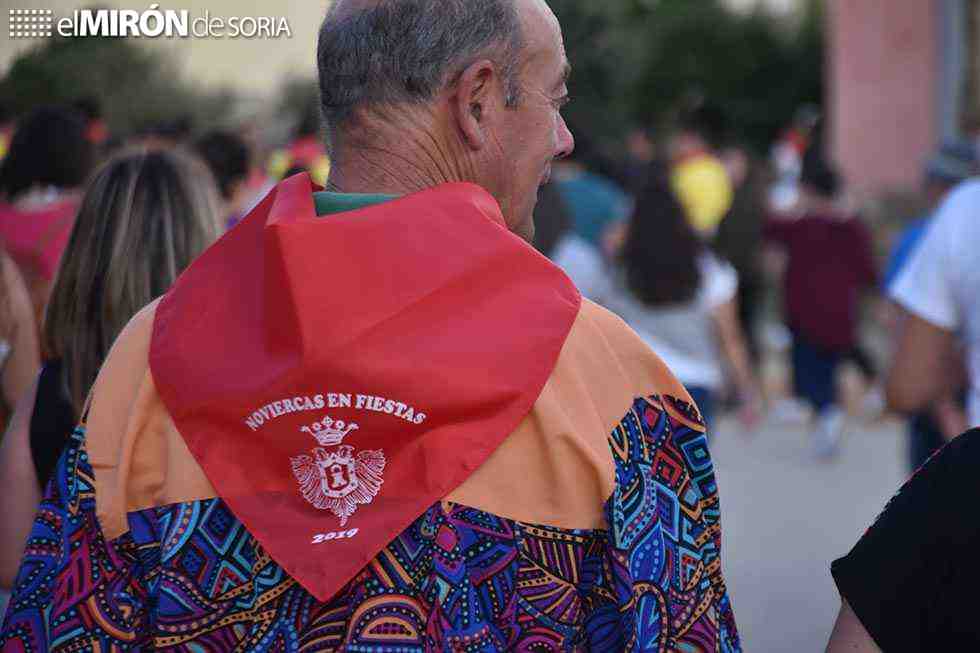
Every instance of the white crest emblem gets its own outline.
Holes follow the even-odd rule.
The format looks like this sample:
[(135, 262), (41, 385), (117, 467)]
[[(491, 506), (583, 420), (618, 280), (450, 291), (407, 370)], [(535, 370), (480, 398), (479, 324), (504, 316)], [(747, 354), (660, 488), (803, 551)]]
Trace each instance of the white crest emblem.
[(377, 494), (383, 482), (382, 475), (387, 461), (382, 450), (367, 450), (356, 453), (352, 446), (339, 444), (349, 433), (359, 428), (354, 422), (348, 425), (341, 421), (326, 416), (318, 422), (299, 429), (312, 435), (321, 446), (312, 449), (311, 454), (291, 457), (292, 470), (299, 484), (301, 492), (305, 499), (318, 509), (332, 511), (339, 519), (342, 528), (359, 505), (369, 504)]

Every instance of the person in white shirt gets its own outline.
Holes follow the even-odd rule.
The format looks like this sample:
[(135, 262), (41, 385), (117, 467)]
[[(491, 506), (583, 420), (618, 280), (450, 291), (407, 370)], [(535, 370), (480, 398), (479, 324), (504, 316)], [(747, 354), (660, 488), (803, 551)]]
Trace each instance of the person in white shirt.
[(572, 228), (572, 220), (567, 207), (559, 191), (553, 183), (549, 183), (540, 188), (538, 203), (535, 209), (535, 231), (534, 244), (537, 249), (563, 270), (586, 298), (596, 300), (606, 285), (605, 261), (599, 249), (577, 234)]
[(665, 170), (654, 165), (650, 182), (639, 198), (630, 221), (618, 262), (599, 296), (601, 303), (624, 319), (671, 368), (695, 400), (706, 423), (711, 424), (716, 401), (725, 387), (727, 370), (730, 375), (741, 403), (743, 420), (751, 425), (759, 415), (759, 394), (746, 343), (738, 318), (737, 298), (738, 278), (733, 267), (713, 254), (694, 231), (670, 186)]
[(552, 261), (564, 271), (579, 289), (583, 296), (590, 299), (594, 299), (600, 295), (605, 283), (605, 264), (599, 250), (585, 240), (573, 233), (569, 232), (562, 236), (551, 254)]
[[(980, 246), (980, 179), (962, 183), (944, 201), (915, 252), (889, 290), (891, 298), (906, 312), (897, 336), (893, 363), (886, 381), (886, 400), (890, 408), (898, 412), (909, 413), (922, 410), (948, 393), (966, 374), (969, 384), (966, 427), (980, 425), (980, 267), (977, 263)], [(964, 346), (967, 370), (963, 370), (958, 345)]]

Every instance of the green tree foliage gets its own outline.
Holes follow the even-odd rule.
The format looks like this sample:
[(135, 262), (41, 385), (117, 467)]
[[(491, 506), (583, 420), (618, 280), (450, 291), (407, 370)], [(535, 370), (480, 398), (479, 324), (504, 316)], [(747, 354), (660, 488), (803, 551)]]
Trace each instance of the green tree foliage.
[(598, 136), (616, 137), (635, 124), (662, 126), (668, 124), (681, 103), (695, 95), (719, 104), (727, 114), (733, 136), (761, 150), (766, 147), (802, 104), (820, 104), (822, 98), (823, 54), (822, 19), (819, 2), (811, 0), (797, 22), (778, 19), (763, 12), (737, 13), (716, 0), (627, 0), (599, 3), (589, 0), (552, 0), (551, 4), (562, 23), (573, 68), (572, 93), (575, 99), (567, 112), (572, 122)]
[(84, 97), (92, 97), (99, 100), (109, 126), (117, 133), (127, 133), (154, 122), (171, 120), (184, 116), (200, 122), (206, 122), (229, 111), (234, 98), (227, 92), (203, 92), (184, 81), (164, 51), (144, 47), (130, 39), (108, 37), (52, 38), (16, 59), (7, 74), (0, 82), (0, 100), (18, 114), (39, 104), (54, 103), (68, 103)]

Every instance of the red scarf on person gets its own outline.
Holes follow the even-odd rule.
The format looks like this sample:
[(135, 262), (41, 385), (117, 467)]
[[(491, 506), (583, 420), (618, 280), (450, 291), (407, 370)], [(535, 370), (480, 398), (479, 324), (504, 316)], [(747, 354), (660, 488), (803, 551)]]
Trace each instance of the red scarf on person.
[(580, 306), (580, 294), (560, 270), (507, 229), (497, 204), (485, 190), (471, 184), (448, 184), (360, 210), (317, 218), (308, 174), (282, 181), (243, 221), (197, 260), (179, 279), (157, 308), (149, 361), (157, 389), (184, 440), (217, 492), (276, 562), (322, 602), (328, 599), (430, 506), (459, 486), (510, 434), (533, 406), (551, 373)]
[(80, 201), (76, 198), (71, 197), (58, 200), (35, 210), (23, 210), (7, 204), (0, 204), (0, 239), (8, 252), (21, 269), (45, 281), (52, 281), (58, 269), (61, 256), (69, 240)]

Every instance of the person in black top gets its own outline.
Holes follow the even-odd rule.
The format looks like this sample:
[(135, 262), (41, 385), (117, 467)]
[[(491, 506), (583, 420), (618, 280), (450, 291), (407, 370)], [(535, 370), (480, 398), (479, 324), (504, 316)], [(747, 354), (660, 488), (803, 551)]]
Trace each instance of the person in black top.
[(135, 313), (166, 291), (183, 269), (216, 238), (220, 230), (220, 208), (216, 186), (204, 164), (184, 153), (164, 150), (134, 151), (122, 153), (107, 163), (94, 177), (85, 194), (61, 263), (46, 311), (43, 335), (45, 353), (49, 356), (33, 389), (18, 404), (0, 454), (0, 582), (2, 588), (12, 584), (37, 505), (66, 443), (82, 413), (87, 394), (115, 338)]
[(63, 447), (76, 423), (75, 411), (63, 387), (63, 364), (61, 360), (55, 359), (44, 364), (38, 377), (36, 395), (29, 425), (31, 456), (39, 487), (43, 487), (52, 474)]
[(842, 608), (827, 649), (828, 653), (844, 653), (924, 651), (980, 651), (980, 620), (976, 616), (976, 593), (980, 583), (980, 563), (972, 557), (980, 548), (980, 524), (975, 513), (980, 501), (980, 483), (976, 480), (980, 463), (980, 429), (974, 429), (958, 437), (932, 457), (900, 490), (849, 554), (832, 564), (832, 573), (842, 598)]

